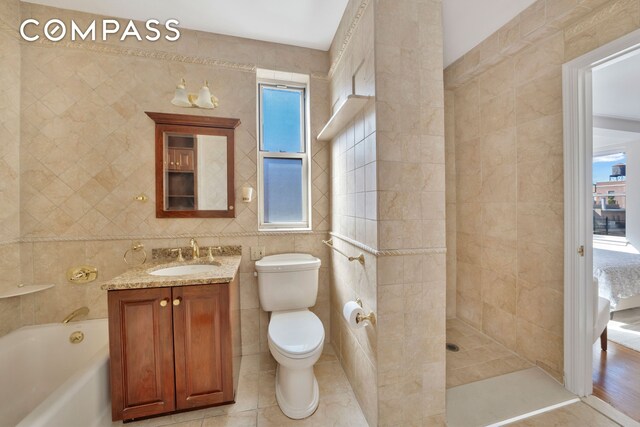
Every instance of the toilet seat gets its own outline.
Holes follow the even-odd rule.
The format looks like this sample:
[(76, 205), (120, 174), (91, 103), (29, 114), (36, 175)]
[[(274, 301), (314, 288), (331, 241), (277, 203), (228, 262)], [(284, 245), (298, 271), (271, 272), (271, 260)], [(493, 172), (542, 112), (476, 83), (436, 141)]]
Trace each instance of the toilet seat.
[(323, 345), (324, 337), (324, 329), (322, 323), (318, 317), (310, 311), (306, 310), (299, 310), (279, 312), (272, 312), (271, 318), (268, 328), (268, 336), (269, 340), (278, 351), (285, 356), (291, 358), (304, 358), (308, 356)]

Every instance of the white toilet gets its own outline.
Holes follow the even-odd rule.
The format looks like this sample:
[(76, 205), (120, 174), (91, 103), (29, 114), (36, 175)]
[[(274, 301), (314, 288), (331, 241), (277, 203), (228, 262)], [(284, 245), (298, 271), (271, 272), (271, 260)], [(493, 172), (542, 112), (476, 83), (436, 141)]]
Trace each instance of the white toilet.
[(321, 262), (319, 259), (307, 254), (283, 254), (264, 257), (256, 263), (260, 304), (263, 310), (272, 312), (268, 329), (268, 342), (271, 353), (278, 363), (276, 378), (276, 397), (280, 408), (285, 415), (293, 419), (301, 419), (312, 415), (318, 407), (319, 399), (319, 387), (313, 371), (313, 366), (321, 356), (324, 340), (324, 328), (319, 318), (307, 308), (315, 305), (318, 288), (318, 273)]

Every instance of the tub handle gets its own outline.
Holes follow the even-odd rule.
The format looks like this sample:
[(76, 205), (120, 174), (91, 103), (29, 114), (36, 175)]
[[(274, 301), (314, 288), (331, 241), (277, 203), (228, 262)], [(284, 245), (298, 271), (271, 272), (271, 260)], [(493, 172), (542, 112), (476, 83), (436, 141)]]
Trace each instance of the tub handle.
[(160, 301), (160, 306), (162, 307), (166, 307), (168, 304), (168, 300), (170, 299), (166, 298)]

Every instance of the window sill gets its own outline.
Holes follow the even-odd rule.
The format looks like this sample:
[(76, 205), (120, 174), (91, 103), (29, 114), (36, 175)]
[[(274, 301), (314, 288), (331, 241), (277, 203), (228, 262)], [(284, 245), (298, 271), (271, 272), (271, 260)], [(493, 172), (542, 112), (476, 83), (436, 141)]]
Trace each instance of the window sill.
[(289, 232), (293, 233), (298, 232), (309, 232), (313, 231), (311, 227), (259, 227), (258, 230), (260, 232)]

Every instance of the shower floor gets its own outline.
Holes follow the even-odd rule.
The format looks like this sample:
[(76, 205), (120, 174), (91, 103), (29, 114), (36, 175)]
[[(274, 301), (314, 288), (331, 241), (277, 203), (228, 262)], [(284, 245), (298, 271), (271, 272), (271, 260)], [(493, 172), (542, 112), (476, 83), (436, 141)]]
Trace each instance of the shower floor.
[(530, 368), (535, 366), (519, 356), (494, 340), (481, 332), (458, 319), (448, 319), (446, 333), (447, 342), (459, 345), (459, 352), (446, 351), (446, 387), (450, 388)]

